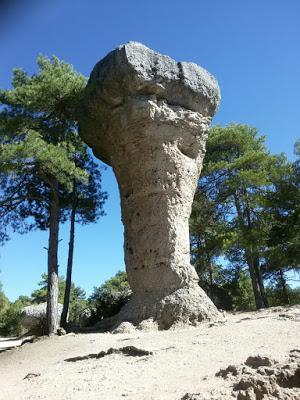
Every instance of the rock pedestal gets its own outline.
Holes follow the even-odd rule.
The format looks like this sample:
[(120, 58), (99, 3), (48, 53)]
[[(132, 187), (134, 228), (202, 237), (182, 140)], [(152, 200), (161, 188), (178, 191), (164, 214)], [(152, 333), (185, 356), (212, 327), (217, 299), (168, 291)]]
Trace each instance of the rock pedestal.
[(192, 63), (178, 63), (170, 58), (159, 54), (138, 43), (131, 42), (114, 50), (95, 66), (85, 91), (83, 106), (84, 110), (80, 123), (80, 135), (92, 148), (96, 156), (113, 167), (118, 183), (121, 197), (122, 219), (125, 229), (125, 260), (129, 283), (133, 293), (132, 298), (117, 317), (116, 322), (128, 321), (142, 327), (144, 319), (154, 321), (160, 329), (167, 329), (175, 325), (194, 324), (205, 319), (219, 319), (220, 315), (214, 305), (199, 286), (196, 272), (190, 264), (188, 220), (197, 183), (200, 174), (209, 124), (220, 100), (220, 94), (217, 82), (208, 72)]

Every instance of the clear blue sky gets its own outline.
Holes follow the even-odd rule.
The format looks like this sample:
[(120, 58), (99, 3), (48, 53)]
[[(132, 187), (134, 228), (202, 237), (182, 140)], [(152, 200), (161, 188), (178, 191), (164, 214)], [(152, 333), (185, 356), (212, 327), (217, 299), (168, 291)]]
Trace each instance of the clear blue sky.
[[(293, 158), (293, 144), (300, 136), (299, 118), (300, 114), (300, 0), (254, 0), (250, 1), (232, 0), (191, 1), (165, 0), (116, 0), (112, 1), (86, 0), (56, 0), (32, 1), (10, 0), (0, 4), (0, 87), (9, 88), (12, 68), (18, 66), (33, 74), (36, 69), (35, 60), (38, 54), (55, 55), (74, 65), (75, 69), (88, 76), (95, 63), (116, 46), (130, 40), (139, 41), (158, 51), (169, 55), (178, 60), (195, 62), (206, 68), (217, 77), (222, 91), (222, 104), (213, 122), (225, 125), (231, 122), (246, 123), (257, 127), (267, 138), (267, 145), (273, 153), (285, 152), (289, 158)], [(113, 173), (109, 169), (103, 172), (103, 188), (110, 194), (105, 208), (107, 215), (96, 224), (77, 228), (74, 270), (74, 281), (90, 293), (94, 285), (98, 285), (124, 267), (123, 254), (123, 229), (120, 218), (119, 196)], [(8, 296), (13, 300), (21, 294), (30, 294), (46, 269), (46, 259), (47, 233), (34, 232), (24, 236), (16, 235), (0, 251), (0, 279)], [(60, 273), (64, 274), (67, 255), (68, 225), (62, 227), (59, 259)]]

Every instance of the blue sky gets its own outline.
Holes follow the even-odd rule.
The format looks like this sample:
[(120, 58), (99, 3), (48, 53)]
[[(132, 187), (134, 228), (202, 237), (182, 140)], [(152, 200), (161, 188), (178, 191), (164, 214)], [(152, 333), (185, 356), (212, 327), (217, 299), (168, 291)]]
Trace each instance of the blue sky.
[[(140, 1), (136, 0), (118, 0), (107, 2), (96, 0), (61, 0), (27, 1), (15, 0), (0, 9), (0, 88), (9, 88), (12, 68), (18, 66), (33, 74), (36, 70), (35, 60), (38, 54), (55, 55), (74, 65), (75, 69), (88, 76), (95, 63), (115, 47), (130, 40), (139, 41), (160, 52), (182, 61), (192, 61), (208, 69), (218, 79), (222, 93), (222, 104), (213, 122), (225, 125), (231, 122), (246, 123), (257, 127), (262, 134), (266, 135), (268, 148), (274, 153), (285, 152), (289, 158), (293, 159), (293, 145), (300, 136), (299, 118), (300, 112), (300, 2), (296, 0), (254, 0), (250, 1), (232, 0), (191, 1), (167, 0)], [(103, 188), (110, 194), (105, 208), (107, 215), (96, 224), (77, 228), (74, 267), (74, 281), (90, 293), (93, 287), (98, 285), (124, 267), (123, 254), (123, 228), (121, 222), (118, 190), (112, 171), (108, 168), (103, 174)], [(46, 252), (43, 247), (47, 246), (47, 232), (35, 232), (22, 236), (14, 234), (10, 242), (0, 249), (0, 279), (8, 296), (13, 300), (21, 294), (30, 294), (46, 269)], [(67, 225), (62, 227), (59, 259), (60, 271), (64, 275), (67, 257), (68, 229)]]

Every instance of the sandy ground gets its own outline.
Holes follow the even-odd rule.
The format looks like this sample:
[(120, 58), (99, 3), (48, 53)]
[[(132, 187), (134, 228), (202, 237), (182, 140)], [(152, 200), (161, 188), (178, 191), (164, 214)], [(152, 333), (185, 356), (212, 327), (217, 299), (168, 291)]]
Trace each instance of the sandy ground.
[[(0, 353), (0, 400), (34, 400), (38, 399), (73, 400), (110, 400), (117, 399), (140, 400), (179, 400), (187, 393), (213, 393), (220, 390), (230, 391), (230, 382), (215, 376), (216, 372), (230, 364), (241, 364), (250, 355), (260, 355), (283, 361), (291, 349), (300, 349), (300, 306), (287, 309), (281, 308), (274, 308), (267, 311), (249, 313), (227, 314), (227, 323), (219, 325), (206, 323), (198, 327), (173, 331), (145, 332), (140, 331), (128, 334), (92, 333), (41, 339), (33, 344), (26, 344), (21, 347)], [(106, 351), (112, 347), (116, 349), (130, 345), (144, 350), (153, 351), (152, 355), (135, 357), (122, 354), (111, 354), (101, 358), (92, 358), (70, 362), (65, 359)]]

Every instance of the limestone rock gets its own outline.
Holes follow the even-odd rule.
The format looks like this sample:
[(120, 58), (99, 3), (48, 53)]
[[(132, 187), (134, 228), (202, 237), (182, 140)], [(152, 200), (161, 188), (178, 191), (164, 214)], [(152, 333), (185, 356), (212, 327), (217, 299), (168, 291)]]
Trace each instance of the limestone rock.
[(113, 167), (118, 183), (121, 197), (122, 219), (125, 229), (125, 260), (129, 283), (133, 293), (131, 298), (114, 321), (115, 325), (127, 321), (137, 326), (144, 320), (153, 320), (160, 330), (187, 324), (194, 325), (203, 320), (223, 319), (221, 315), (198, 284), (198, 277), (190, 262), (188, 221), (195, 191), (202, 166), (209, 124), (220, 100), (220, 92), (216, 80), (205, 70), (192, 63), (179, 62), (157, 53), (138, 43), (131, 42), (114, 50), (95, 66), (85, 91), (80, 122), (80, 135), (92, 148), (96, 156)]
[(114, 334), (118, 334), (118, 333), (122, 334), (127, 333), (132, 333), (136, 330), (135, 329), (134, 325), (129, 322), (123, 322), (119, 324), (113, 331)]
[[(21, 311), (21, 323), (23, 327), (31, 331), (34, 330), (43, 333), (44, 329), (46, 326), (46, 315), (47, 303), (45, 302), (36, 305), (32, 305), (24, 307)], [(58, 317), (60, 321), (63, 306), (62, 304), (58, 304)]]
[(61, 327), (60, 326), (57, 330), (57, 335), (60, 336), (65, 336), (67, 333), (65, 329)]

